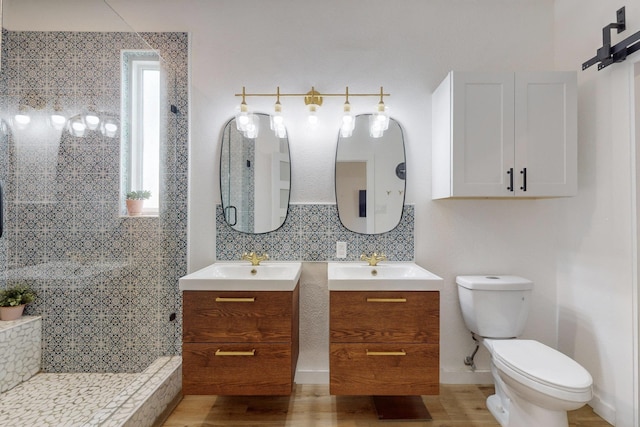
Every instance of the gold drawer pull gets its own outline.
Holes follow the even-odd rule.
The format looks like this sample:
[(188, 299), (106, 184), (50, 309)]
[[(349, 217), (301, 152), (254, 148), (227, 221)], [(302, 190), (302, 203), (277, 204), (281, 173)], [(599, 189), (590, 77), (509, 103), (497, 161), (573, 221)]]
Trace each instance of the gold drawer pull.
[(254, 356), (255, 354), (256, 349), (253, 349), (249, 351), (224, 351), (219, 349), (215, 351), (215, 356)]
[(367, 298), (367, 302), (386, 303), (403, 303), (407, 302), (407, 298)]
[(255, 302), (255, 297), (216, 297), (216, 302)]
[(389, 352), (381, 351), (372, 351), (366, 350), (366, 355), (369, 356), (406, 356), (407, 352), (403, 350), (397, 351), (387, 351)]

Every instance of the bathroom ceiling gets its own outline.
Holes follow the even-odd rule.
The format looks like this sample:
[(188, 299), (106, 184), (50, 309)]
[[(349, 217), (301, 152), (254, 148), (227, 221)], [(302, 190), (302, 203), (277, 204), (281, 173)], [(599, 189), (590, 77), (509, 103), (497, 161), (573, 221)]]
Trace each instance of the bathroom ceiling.
[(28, 30), (47, 31), (122, 31), (127, 32), (134, 31), (102, 0), (2, 0), (2, 19), (4, 28), (11, 31), (24, 31)]

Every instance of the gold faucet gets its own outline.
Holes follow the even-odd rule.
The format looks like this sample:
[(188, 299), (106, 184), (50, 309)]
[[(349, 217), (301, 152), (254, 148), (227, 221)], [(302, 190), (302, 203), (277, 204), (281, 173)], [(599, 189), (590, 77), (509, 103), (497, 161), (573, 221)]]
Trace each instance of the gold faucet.
[(384, 253), (377, 254), (375, 251), (371, 256), (367, 256), (364, 252), (361, 256), (360, 259), (368, 262), (370, 266), (376, 266), (380, 261), (384, 261), (388, 260)]
[(250, 261), (252, 266), (257, 266), (259, 265), (261, 261), (267, 260), (269, 258), (268, 254), (264, 253), (262, 255), (258, 255), (254, 252), (249, 252), (251, 253), (244, 252), (241, 258), (243, 260)]

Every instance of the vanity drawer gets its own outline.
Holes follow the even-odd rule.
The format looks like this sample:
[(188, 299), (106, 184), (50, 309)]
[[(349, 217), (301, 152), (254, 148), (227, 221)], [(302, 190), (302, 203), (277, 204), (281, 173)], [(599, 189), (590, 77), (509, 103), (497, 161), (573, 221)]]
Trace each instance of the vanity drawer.
[(289, 395), (292, 391), (295, 365), (290, 344), (231, 343), (184, 343), (183, 348), (183, 394), (230, 395)]
[(435, 291), (382, 292), (348, 291), (331, 291), (330, 296), (330, 342), (392, 342), (439, 343), (439, 292)]
[(435, 344), (356, 344), (330, 343), (330, 394), (335, 395), (434, 395), (439, 393), (439, 346)]
[(183, 342), (290, 342), (297, 331), (292, 331), (297, 322), (296, 315), (298, 303), (298, 287), (293, 291), (256, 292), (208, 291), (183, 291)]

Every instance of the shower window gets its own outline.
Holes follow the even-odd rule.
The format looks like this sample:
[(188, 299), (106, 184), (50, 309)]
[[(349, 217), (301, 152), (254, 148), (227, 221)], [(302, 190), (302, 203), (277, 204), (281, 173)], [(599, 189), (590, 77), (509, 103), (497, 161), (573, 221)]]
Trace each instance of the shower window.
[(159, 210), (159, 174), (160, 160), (159, 156), (160, 138), (160, 67), (158, 55), (152, 51), (125, 51), (122, 57), (123, 88), (122, 107), (122, 116), (125, 120), (123, 127), (123, 169), (122, 186), (123, 194), (129, 191), (142, 190), (150, 190), (151, 198), (145, 201), (143, 214), (157, 215)]

